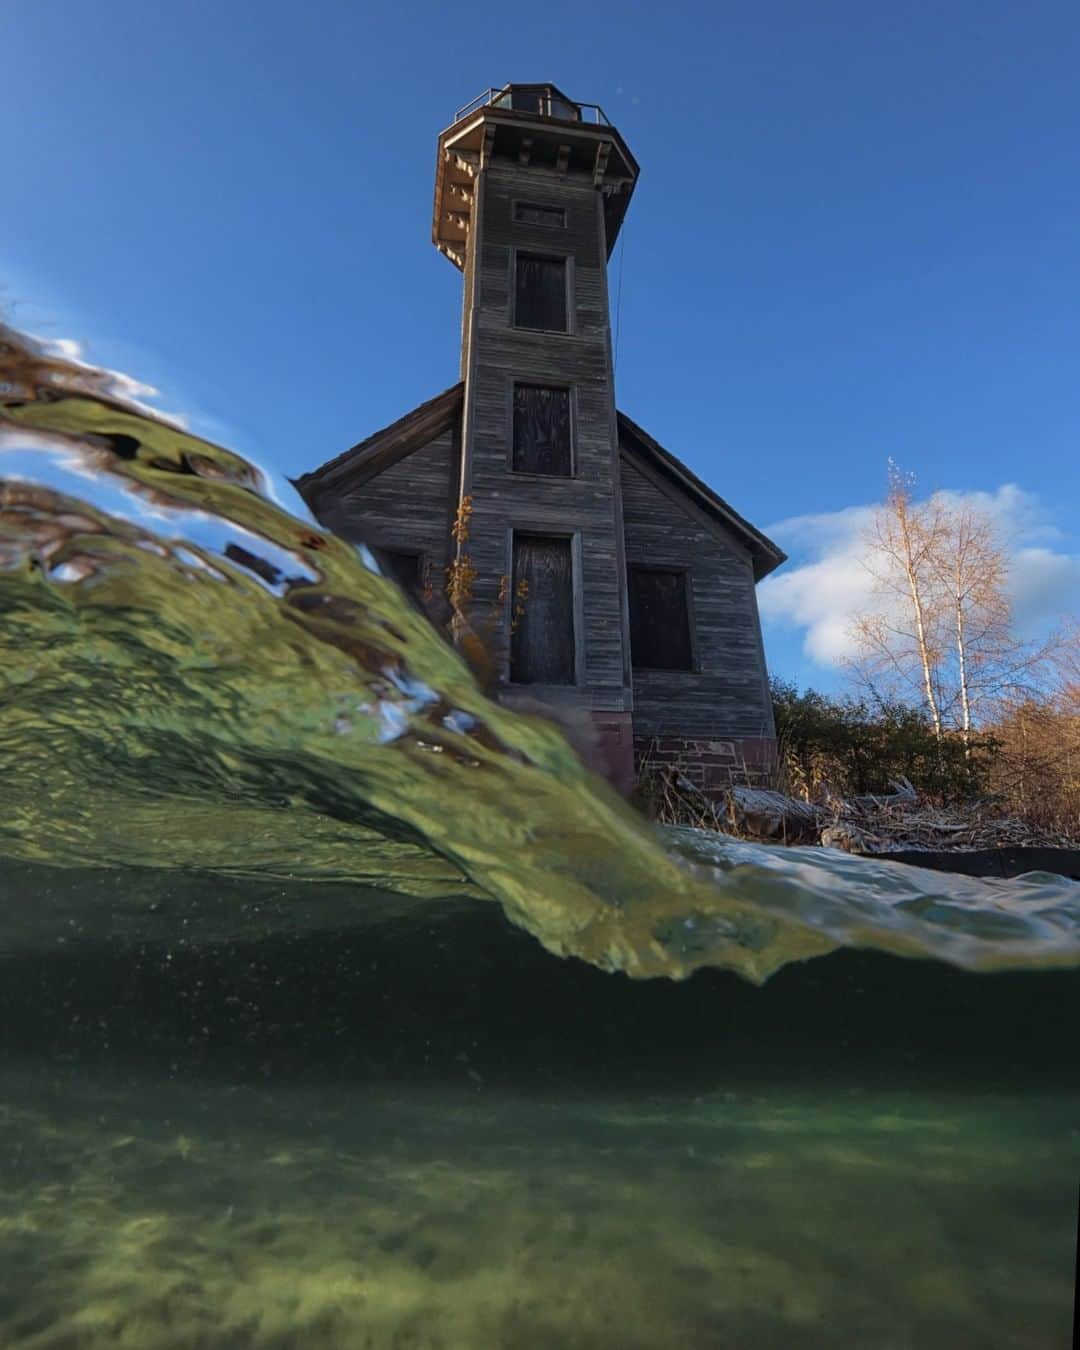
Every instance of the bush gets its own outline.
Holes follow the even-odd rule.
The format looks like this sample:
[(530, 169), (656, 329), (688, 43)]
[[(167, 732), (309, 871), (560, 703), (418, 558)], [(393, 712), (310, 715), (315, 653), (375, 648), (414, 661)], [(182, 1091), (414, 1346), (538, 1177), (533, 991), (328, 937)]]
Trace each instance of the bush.
[(957, 733), (948, 733), (939, 740), (924, 712), (898, 701), (832, 698), (810, 689), (801, 694), (793, 683), (773, 679), (772, 694), (777, 733), (782, 791), (811, 800), (827, 789), (840, 797), (888, 793), (893, 780), (906, 777), (921, 795), (944, 802), (966, 799), (986, 792), (997, 743), (993, 736), (981, 735), (966, 745)]
[(1080, 700), (1067, 695), (1042, 701), (1026, 699), (1002, 711), (994, 724), (994, 734), (999, 747), (991, 765), (990, 784), (995, 796), (1011, 813), (1041, 828), (1080, 838)]

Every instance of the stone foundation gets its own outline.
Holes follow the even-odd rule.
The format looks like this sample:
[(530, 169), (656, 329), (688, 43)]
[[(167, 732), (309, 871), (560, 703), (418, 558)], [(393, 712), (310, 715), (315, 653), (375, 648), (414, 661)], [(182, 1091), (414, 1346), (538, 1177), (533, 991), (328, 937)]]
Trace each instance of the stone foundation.
[(646, 763), (660, 768), (675, 767), (696, 787), (707, 794), (717, 793), (734, 784), (765, 786), (775, 765), (777, 745), (773, 739), (760, 737), (722, 738), (693, 738), (670, 735), (653, 736), (638, 734), (634, 736), (634, 761), (638, 773)]

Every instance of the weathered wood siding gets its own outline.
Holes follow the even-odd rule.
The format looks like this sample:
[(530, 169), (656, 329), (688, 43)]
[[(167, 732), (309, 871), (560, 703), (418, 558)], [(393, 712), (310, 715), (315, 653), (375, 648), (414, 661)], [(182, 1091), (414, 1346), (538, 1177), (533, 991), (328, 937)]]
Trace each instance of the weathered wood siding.
[(693, 671), (634, 670), (634, 731), (639, 738), (642, 734), (710, 738), (774, 736), (751, 562), (745, 549), (718, 524), (706, 523), (694, 509), (682, 501), (677, 486), (660, 486), (655, 477), (644, 471), (631, 451), (623, 452), (622, 489), (627, 563), (682, 568), (688, 571), (691, 622), (695, 667)]
[[(586, 176), (494, 159), (477, 177), (478, 198), (466, 275), (467, 304), (476, 303), (464, 326), (470, 344), (465, 363), (465, 491), (474, 499), (469, 548), (478, 576), (475, 589), (479, 603), (494, 601), (500, 577), (511, 572), (512, 531), (579, 537), (576, 584), (582, 648), (580, 702), (594, 708), (618, 711), (631, 706), (624, 649), (621, 540), (617, 522), (618, 455), (612, 379), (602, 198)], [(512, 472), (513, 390), (514, 381), (570, 387), (575, 473), (570, 478)], [(551, 333), (513, 327), (514, 251), (568, 258), (568, 333)], [(566, 208), (566, 228), (513, 219), (515, 200)]]
[(435, 592), (441, 592), (452, 547), (451, 529), (456, 500), (457, 474), (457, 428), (451, 427), (424, 446), (371, 476), (361, 468), (353, 475), (344, 476), (310, 500), (312, 510), (323, 525), (341, 537), (357, 544), (421, 553), (430, 572)]

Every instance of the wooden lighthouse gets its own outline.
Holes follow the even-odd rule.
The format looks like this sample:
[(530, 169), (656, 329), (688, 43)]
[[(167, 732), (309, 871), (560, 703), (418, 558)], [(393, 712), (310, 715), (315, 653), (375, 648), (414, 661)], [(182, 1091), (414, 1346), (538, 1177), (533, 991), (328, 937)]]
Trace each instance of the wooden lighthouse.
[[(316, 515), (328, 528), (372, 548), (408, 589), (419, 591), (425, 578), (439, 582), (467, 549), (475, 606), (496, 616), (499, 694), (573, 705), (595, 721), (614, 777), (625, 783), (632, 775), (634, 753), (677, 762), (706, 789), (769, 762), (774, 735), (754, 585), (784, 559), (780, 550), (616, 407), (607, 266), (640, 172), (628, 147), (598, 106), (573, 101), (551, 84), (514, 84), (490, 90), (460, 110), (438, 140), (432, 242), (464, 276), (459, 383), (297, 482)], [(452, 524), (468, 516), (467, 539)]]

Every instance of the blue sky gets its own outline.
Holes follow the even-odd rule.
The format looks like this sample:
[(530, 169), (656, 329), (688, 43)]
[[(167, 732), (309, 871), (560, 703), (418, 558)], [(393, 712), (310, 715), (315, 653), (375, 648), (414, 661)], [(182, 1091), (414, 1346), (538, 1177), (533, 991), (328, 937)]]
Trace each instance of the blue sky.
[(435, 140), (458, 106), (492, 83), (552, 79), (574, 97), (603, 104), (643, 167), (612, 276), (612, 297), (620, 290), (618, 403), (792, 553), (788, 586), (763, 599), (769, 655), (777, 672), (827, 687), (838, 677), (814, 630), (831, 601), (822, 586), (852, 552), (845, 529), (882, 491), (888, 455), (916, 473), (921, 489), (983, 494), (1013, 534), (1020, 570), (1038, 553), (1024, 618), (1036, 626), (1080, 601), (1080, 378), (1080, 79), (1080, 9), (1073, 0), (872, 3), (843, 0), (742, 0), (726, 4), (547, 5), (533, 14), (513, 5), (360, 4), (345, 0), (195, 2), (37, 0), (0, 9), (7, 128), (0, 261), (4, 300), (21, 328), (82, 342), (86, 357), (159, 386), (163, 408), (186, 412), (193, 426), (287, 475), (310, 468), (455, 381), (461, 277), (429, 244)]

